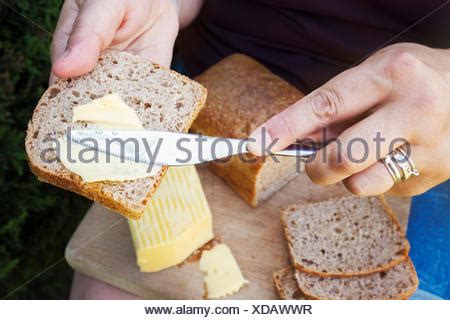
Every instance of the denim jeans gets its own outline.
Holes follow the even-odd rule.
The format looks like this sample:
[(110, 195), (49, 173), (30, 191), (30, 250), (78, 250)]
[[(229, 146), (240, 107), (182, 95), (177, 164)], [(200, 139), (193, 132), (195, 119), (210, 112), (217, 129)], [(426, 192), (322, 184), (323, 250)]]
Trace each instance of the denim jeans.
[(447, 181), (437, 186), (425, 193), (421, 195), (413, 197), (407, 231), (407, 236), (411, 246), (411, 250), (410, 254), (416, 268), (419, 278), (420, 283), (418, 292), (412, 297), (418, 299), (426, 299), (439, 297), (443, 299), (450, 299), (450, 180)]

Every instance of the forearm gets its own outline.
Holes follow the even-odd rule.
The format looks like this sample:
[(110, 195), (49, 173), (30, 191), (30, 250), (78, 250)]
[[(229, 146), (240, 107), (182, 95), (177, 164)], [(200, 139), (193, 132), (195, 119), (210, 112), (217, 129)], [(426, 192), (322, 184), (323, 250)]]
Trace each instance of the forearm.
[(179, 20), (180, 29), (182, 29), (186, 27), (195, 19), (199, 12), (202, 6), (203, 2), (203, 0), (174, 0), (174, 2), (178, 4)]

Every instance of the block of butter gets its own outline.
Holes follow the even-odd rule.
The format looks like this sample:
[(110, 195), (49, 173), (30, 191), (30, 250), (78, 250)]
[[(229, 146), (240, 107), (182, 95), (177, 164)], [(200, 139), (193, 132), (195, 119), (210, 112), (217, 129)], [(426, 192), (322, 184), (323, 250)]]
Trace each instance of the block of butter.
[(142, 218), (138, 220), (128, 220), (137, 257), (137, 263), (142, 272), (155, 272), (179, 264), (189, 257), (191, 253), (213, 238), (212, 221), (212, 216), (197, 173), (194, 166), (185, 166), (183, 167), (170, 167), (156, 192), (150, 200)]
[(200, 264), (200, 269), (205, 273), (204, 280), (205, 286), (207, 291), (205, 297), (212, 299), (221, 298), (227, 295), (235, 293), (245, 284), (248, 282), (243, 276), (239, 267), (228, 246), (224, 244), (220, 244), (213, 247), (211, 250), (203, 251), (199, 264)]

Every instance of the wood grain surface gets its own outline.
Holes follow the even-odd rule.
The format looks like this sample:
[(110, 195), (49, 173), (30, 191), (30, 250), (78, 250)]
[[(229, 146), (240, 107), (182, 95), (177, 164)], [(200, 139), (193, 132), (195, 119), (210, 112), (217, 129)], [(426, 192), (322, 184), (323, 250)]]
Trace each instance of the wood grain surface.
[[(214, 234), (230, 247), (244, 274), (250, 283), (229, 299), (278, 299), (271, 273), (289, 264), (287, 248), (280, 219), (280, 208), (295, 203), (322, 200), (341, 195), (348, 194), (340, 184), (321, 188), (311, 183), (305, 174), (301, 174), (267, 202), (256, 209), (251, 208), (242, 200), (219, 178), (215, 176), (204, 166), (197, 167), (213, 216)], [(198, 261), (190, 262), (155, 273), (141, 273), (137, 267), (129, 229), (126, 219), (94, 203), (79, 226), (66, 248), (66, 259), (74, 269), (144, 298), (173, 299), (201, 299), (203, 295), (202, 274), (198, 267)], [(406, 198), (387, 198), (403, 226), (406, 224), (410, 199)]]

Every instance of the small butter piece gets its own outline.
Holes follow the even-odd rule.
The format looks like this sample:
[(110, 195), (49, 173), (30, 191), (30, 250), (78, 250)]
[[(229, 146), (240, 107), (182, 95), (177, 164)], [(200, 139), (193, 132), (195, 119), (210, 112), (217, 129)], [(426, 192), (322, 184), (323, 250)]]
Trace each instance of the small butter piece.
[(200, 269), (205, 273), (204, 280), (207, 292), (206, 297), (209, 298), (220, 298), (230, 294), (236, 293), (242, 286), (248, 282), (243, 276), (239, 267), (228, 246), (224, 244), (220, 244), (207, 251), (203, 251), (199, 264), (200, 264)]
[[(72, 142), (68, 143), (65, 137), (58, 139), (59, 143), (59, 158), (64, 166), (69, 170), (77, 174), (86, 182), (109, 181), (125, 181), (138, 179), (156, 175), (162, 167), (157, 165), (150, 166), (146, 164), (126, 160), (122, 162), (120, 158), (112, 156), (107, 162), (107, 155), (101, 152), (97, 152), (79, 144)], [(73, 122), (82, 121), (89, 122), (102, 128), (131, 129), (144, 129), (135, 111), (125, 103), (117, 92), (94, 100), (88, 104), (73, 108)], [(70, 157), (67, 155), (70, 147)]]
[(72, 122), (84, 121), (93, 123), (103, 128), (137, 129), (144, 129), (135, 111), (127, 105), (117, 93), (113, 93), (101, 98), (96, 99), (89, 103), (75, 108), (73, 110), (73, 115)]
[(137, 259), (137, 263), (142, 272), (155, 272), (179, 264), (191, 255), (194, 251), (213, 238), (212, 221), (212, 216), (197, 173), (194, 166), (187, 166), (183, 167), (170, 167), (157, 190), (150, 200), (140, 220), (128, 220)]

